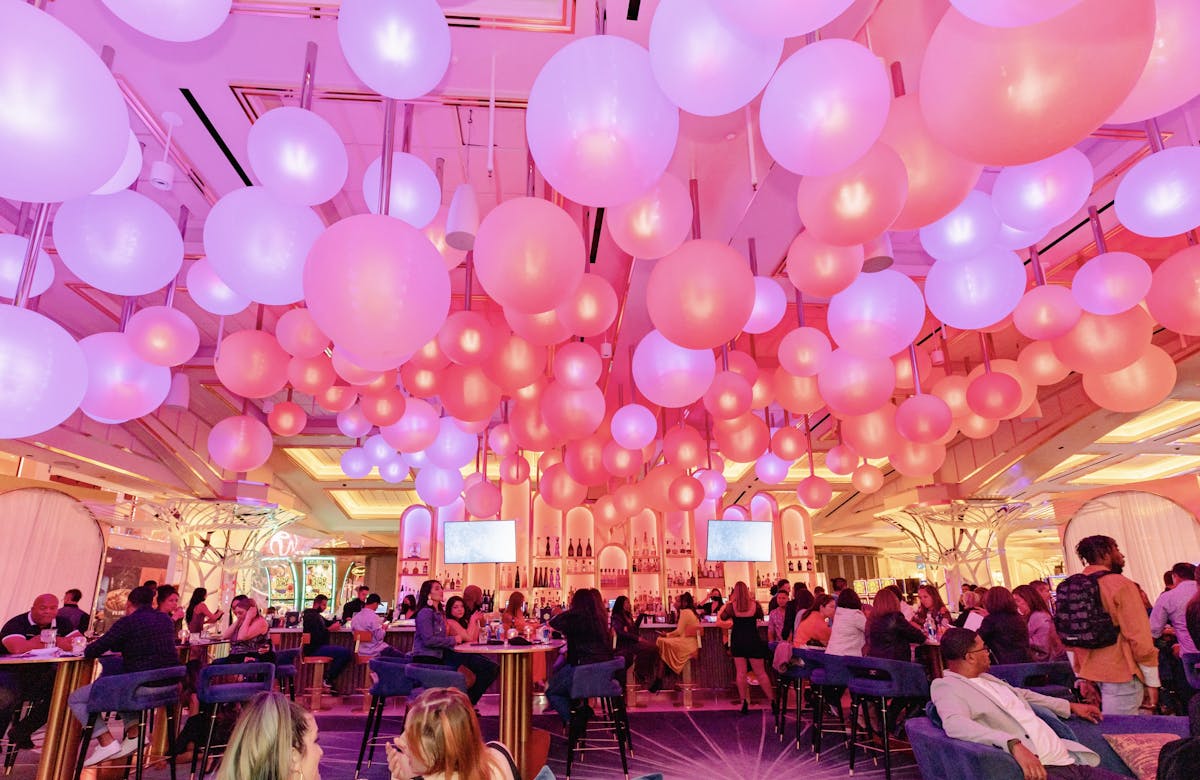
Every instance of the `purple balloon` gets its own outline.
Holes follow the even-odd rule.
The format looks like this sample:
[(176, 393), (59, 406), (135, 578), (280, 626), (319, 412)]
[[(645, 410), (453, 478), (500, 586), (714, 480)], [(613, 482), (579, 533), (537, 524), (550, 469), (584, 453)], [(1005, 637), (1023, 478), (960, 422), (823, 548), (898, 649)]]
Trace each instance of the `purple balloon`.
[(447, 506), (453, 503), (459, 496), (463, 488), (463, 477), (457, 469), (444, 469), (431, 466), (420, 469), (414, 482), (419, 497), (429, 505), (437, 507)]
[(1016, 254), (1009, 251), (992, 248), (970, 258), (952, 261), (940, 260), (932, 266), (926, 278), (925, 295), (930, 311), (947, 325), (966, 330), (988, 327), (1002, 320), (1015, 309), (1025, 292), (1027, 280), (1024, 264)]
[(85, 337), (79, 344), (86, 358), (88, 370), (87, 390), (80, 404), (82, 411), (96, 421), (107, 423), (120, 423), (146, 415), (158, 408), (166, 398), (172, 380), (168, 367), (152, 365), (137, 355), (128, 336), (121, 332), (104, 332)]
[(865, 356), (889, 357), (903, 350), (917, 338), (925, 319), (925, 304), (920, 289), (908, 276), (892, 269), (886, 269), (875, 273), (861, 273), (846, 289), (832, 297), (828, 308), (827, 321), (830, 334), (840, 347)]
[(632, 373), (636, 385), (643, 395), (653, 403), (670, 408), (678, 408), (690, 405), (701, 398), (714, 378), (716, 366), (712, 350), (698, 350), (681, 347), (671, 342), (657, 330), (651, 330), (639, 343), (634, 352), (632, 364)]
[(1001, 226), (988, 194), (974, 189), (962, 203), (944, 217), (920, 229), (919, 236), (921, 244), (927, 253), (938, 260), (956, 260), (976, 255), (994, 245), (999, 238)]
[(1182, 146), (1163, 150), (1141, 160), (1128, 171), (1118, 185), (1115, 196), (1115, 206), (1117, 217), (1126, 228), (1142, 236), (1158, 238), (1178, 235), (1200, 226), (1200, 147)]
[(438, 436), (424, 451), (434, 466), (447, 469), (458, 469), (473, 460), (476, 454), (478, 443), (477, 437), (462, 430), (451, 417), (443, 417), (440, 421)]
[[(396, 151), (392, 157), (392, 168), (388, 210), (388, 215), (401, 220), (420, 230), (432, 223), (441, 205), (442, 192), (435, 173), (422, 159), (411, 154)], [(375, 215), (380, 211), (381, 157), (376, 157), (367, 167), (363, 176), (362, 191), (368, 210)]]
[(60, 424), (76, 411), (87, 389), (88, 370), (83, 351), (71, 336), (55, 322), (36, 312), (0, 303), (0, 394), (0, 439), (14, 439), (41, 433)]
[(202, 309), (212, 314), (222, 316), (236, 314), (244, 310), (250, 304), (250, 299), (232, 290), (215, 272), (207, 259), (199, 259), (189, 268), (186, 278), (187, 291), (195, 303)]
[(1093, 258), (1078, 270), (1072, 280), (1071, 291), (1080, 308), (1093, 314), (1108, 315), (1121, 313), (1140, 303), (1149, 291), (1152, 280), (1152, 271), (1142, 258), (1127, 252), (1114, 251), (1101, 254)]
[[(11, 234), (2, 234), (0, 238), (0, 297), (15, 299), (16, 290), (28, 245), (28, 238)], [(54, 265), (44, 250), (38, 250), (30, 296), (37, 296), (45, 292), (54, 281)]]
[(224, 23), (230, 11), (233, 0), (101, 0), (109, 9), (125, 23), (148, 36), (171, 42), (189, 42), (199, 40), (213, 33)]
[(298, 107), (286, 106), (269, 111), (258, 119), (251, 128), (247, 140), (247, 153), (254, 172), (266, 188), (279, 199), (296, 205), (313, 206), (329, 200), (341, 191), (347, 175), (348, 160), (344, 143), (330, 124), (315, 112)]
[(451, 40), (448, 23), (436, 0), (343, 0), (339, 8), (337, 28), (343, 54), (354, 73), (369, 87), (383, 96), (404, 100), (423, 96), (435, 87), (446, 73), (451, 57)]
[(759, 480), (769, 485), (778, 485), (786, 479), (792, 463), (777, 456), (768, 451), (760, 455), (755, 465), (755, 472)]
[(374, 465), (368, 452), (362, 447), (354, 447), (345, 451), (340, 458), (340, 465), (344, 474), (351, 479), (361, 479), (366, 477), (371, 471)]
[(613, 438), (620, 446), (632, 450), (640, 450), (648, 444), (656, 437), (658, 430), (658, 422), (653, 412), (644, 406), (636, 403), (631, 403), (623, 406), (614, 413), (610, 426)]
[(1078, 149), (1073, 147), (1031, 164), (1005, 167), (996, 178), (991, 194), (993, 206), (997, 215), (1004, 224), (1023, 231), (1044, 230), (1067, 220), (1083, 207), (1091, 193), (1095, 174), (1090, 160)]
[(360, 405), (356, 403), (338, 413), (336, 419), (339, 431), (345, 436), (356, 439), (363, 436), (371, 430), (372, 426), (363, 413)]

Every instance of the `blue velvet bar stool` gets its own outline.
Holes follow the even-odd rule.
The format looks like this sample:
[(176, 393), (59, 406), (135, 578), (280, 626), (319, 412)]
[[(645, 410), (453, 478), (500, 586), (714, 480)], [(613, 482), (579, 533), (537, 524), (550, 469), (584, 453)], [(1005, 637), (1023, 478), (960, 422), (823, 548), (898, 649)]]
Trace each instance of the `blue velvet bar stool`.
[[(14, 768), (19, 750), (17, 744), (13, 741), (11, 737), (7, 737), (5, 742), (4, 769), (4, 773), (6, 776), (11, 774)], [(25, 701), (19, 706), (17, 716), (14, 720), (15, 723), (26, 716), (32, 708), (32, 702)]]
[[(96, 718), (107, 713), (139, 712), (137, 733), (138, 747), (135, 757), (135, 780), (142, 780), (146, 756), (146, 735), (152, 725), (154, 711), (161, 706), (166, 709), (168, 754), (173, 754), (176, 734), (174, 708), (181, 703), (181, 685), (188, 672), (183, 665), (141, 672), (103, 675), (92, 684), (88, 704), (89, 722), (84, 726), (74, 776), (75, 780), (80, 778), (88, 748), (91, 742)], [(173, 755), (168, 761), (171, 780), (175, 780), (176, 774), (175, 762)]]
[[(795, 690), (796, 700), (796, 722), (798, 743), (801, 724), (801, 713), (803, 706), (803, 694), (806, 683), (810, 682), (813, 668), (804, 664), (798, 653), (798, 648), (793, 648), (792, 656), (795, 661), (782, 672), (776, 670), (776, 699), (778, 706), (775, 718), (775, 725), (780, 741), (784, 742), (789, 691)], [(774, 657), (775, 647), (778, 643), (770, 643), (771, 657)]]
[[(624, 659), (616, 658), (610, 661), (576, 666), (572, 677), (570, 695), (572, 702), (568, 733), (566, 776), (569, 780), (576, 753), (592, 751), (618, 749), (625, 778), (629, 778), (627, 759), (629, 724), (623, 689), (618, 677), (624, 673)], [(587, 706), (590, 699), (598, 700), (600, 711), (589, 717)], [(608, 731), (612, 736), (594, 737), (602, 731)], [(580, 744), (587, 738), (586, 747)]]
[(405, 710), (401, 716), (402, 727), (408, 699), (418, 696), (429, 688), (456, 688), (466, 694), (467, 689), (466, 678), (460, 672), (440, 666), (406, 663), (404, 658), (375, 658), (369, 662), (370, 670), (376, 678), (370, 689), (370, 703), (355, 771), (355, 780), (360, 779), (365, 757), (368, 769), (372, 766), (384, 709), (389, 698), (400, 698), (404, 700)]
[[(200, 709), (196, 716), (207, 719), (206, 737), (202, 748), (198, 743), (193, 751), (189, 778), (197, 778), (197, 765), (199, 764), (199, 779), (203, 780), (208, 768), (218, 710), (222, 705), (246, 703), (258, 693), (273, 691), (275, 676), (275, 665), (270, 663), (253, 662), (240, 664), (212, 665), (202, 668), (198, 680), (197, 693)], [(228, 678), (238, 678), (231, 682), (217, 682)]]
[[(880, 727), (886, 780), (891, 780), (891, 745), (889, 737), (889, 706), (894, 707), (898, 702), (925, 703), (929, 701), (929, 680), (923, 664), (877, 658), (842, 657), (849, 674), (848, 685), (851, 694), (849, 774), (853, 776), (857, 749), (859, 745), (858, 720), (859, 708), (863, 707), (868, 737), (872, 731), (871, 721), (865, 706), (876, 702), (880, 709)], [(868, 750), (881, 750), (865, 742), (862, 747)]]
[[(835, 730), (839, 733), (848, 734), (846, 721), (841, 702), (841, 695), (848, 682), (848, 672), (843, 662), (844, 656), (827, 654), (823, 649), (802, 647), (793, 649), (793, 655), (803, 661), (805, 667), (809, 669), (809, 683), (813, 696), (812, 706), (813, 718), (812, 748), (815, 761), (819, 761), (822, 748), (823, 735), (831, 729), (825, 721), (825, 711), (827, 706), (836, 707), (838, 719)], [(798, 722), (796, 734), (796, 748), (799, 749), (802, 730)]]
[(286, 688), (291, 700), (295, 702), (296, 696), (298, 667), (301, 648), (298, 647), (276, 651), (275, 678), (279, 684), (281, 693)]
[(990, 666), (989, 673), (1014, 687), (1028, 689), (1044, 695), (1075, 701), (1074, 688), (1075, 675), (1069, 663), (1065, 662), (1038, 662), (997, 665)]
[(1181, 659), (1186, 679), (1189, 685), (1195, 690), (1200, 691), (1200, 652), (1195, 653), (1183, 653)]

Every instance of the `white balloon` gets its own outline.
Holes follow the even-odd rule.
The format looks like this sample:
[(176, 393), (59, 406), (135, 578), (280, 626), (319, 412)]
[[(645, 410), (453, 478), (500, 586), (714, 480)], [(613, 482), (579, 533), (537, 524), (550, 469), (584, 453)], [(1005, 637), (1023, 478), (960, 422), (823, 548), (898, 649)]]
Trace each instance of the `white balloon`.
[[(28, 245), (28, 239), (17, 235), (3, 234), (0, 238), (0, 297), (11, 299), (15, 299), (16, 290)], [(54, 267), (50, 258), (43, 250), (39, 250), (35, 263), (33, 280), (30, 296), (37, 296), (45, 292), (54, 281)]]
[(108, 181), (95, 190), (91, 194), (99, 195), (108, 194), (128, 188), (139, 176), (143, 162), (143, 152), (141, 144), (131, 129), (125, 157), (120, 166)]
[(352, 70), (368, 87), (384, 96), (399, 99), (412, 99), (425, 95), (440, 82), (450, 64), (451, 40), (448, 24), (441, 9), (434, 0), (342, 0), (338, 13), (338, 36), (343, 53)]
[(248, 156), (253, 170), (265, 187), (281, 200), (300, 205), (316, 205), (329, 200), (342, 190), (347, 175), (348, 161), (345, 146), (334, 128), (324, 119), (310, 110), (288, 106), (274, 109), (261, 116), (251, 128), (247, 143)]
[[(421, 230), (430, 224), (437, 215), (441, 204), (441, 190), (434, 172), (424, 161), (412, 154), (395, 152), (392, 158), (391, 182), (388, 215), (401, 220)], [(368, 165), (362, 181), (362, 192), (370, 213), (378, 214), (380, 210), (381, 176), (382, 157), (377, 157)]]
[(128, 25), (149, 36), (171, 42), (189, 42), (202, 39), (216, 31), (229, 15), (233, 0), (101, 0), (111, 11)]

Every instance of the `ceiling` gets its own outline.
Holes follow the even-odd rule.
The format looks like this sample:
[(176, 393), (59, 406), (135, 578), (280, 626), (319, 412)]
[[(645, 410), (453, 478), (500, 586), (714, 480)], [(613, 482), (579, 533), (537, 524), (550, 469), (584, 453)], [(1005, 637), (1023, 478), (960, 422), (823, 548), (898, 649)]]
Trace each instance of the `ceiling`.
[[(384, 120), (383, 101), (360, 83), (342, 56), (336, 34), (337, 2), (274, 0), (235, 2), (231, 17), (215, 34), (197, 43), (167, 44), (128, 28), (98, 2), (55, 0), (48, 9), (98, 50), (107, 47), (147, 161), (136, 187), (174, 214), (187, 209), (186, 262), (203, 257), (202, 222), (216, 199), (253, 181), (246, 150), (248, 130), (257, 117), (279, 105), (296, 105), (308, 42), (317, 44), (313, 110), (331, 123), (348, 147), (350, 171), (344, 191), (316, 209), (326, 224), (367, 210), (360, 186), (366, 166), (380, 154)], [(191, 383), (188, 409), (169, 408), (119, 426), (100, 425), (78, 413), (57, 429), (27, 440), (0, 442), (2, 450), (50, 463), (53, 473), (138, 495), (242, 498), (279, 501), (302, 510), (310, 527), (354, 541), (394, 543), (397, 515), (416, 496), (411, 481), (389, 486), (374, 472), (364, 480), (348, 480), (337, 461), (352, 442), (339, 434), (333, 418), (300, 393), (294, 399), (313, 412), (304, 434), (280, 440), (268, 465), (240, 478), (210, 465), (205, 455), (207, 430), (219, 420), (244, 409), (261, 416), (285, 395), (249, 403), (222, 387), (211, 366), (220, 335), (258, 326), (270, 331), (286, 307), (249, 307), (239, 314), (218, 319), (194, 305), (181, 283), (175, 304), (201, 327), (201, 350), (183, 369)], [(645, 45), (656, 2), (549, 0), (459, 0), (442, 3), (450, 20), (453, 56), (447, 76), (433, 93), (412, 103), (410, 151), (440, 171), (444, 206), (460, 182), (476, 185), (484, 212), (502, 200), (526, 194), (528, 161), (523, 113), (533, 79), (547, 59), (571, 40), (595, 34), (603, 11), (607, 32)], [(1196, 348), (1164, 330), (1154, 337), (1180, 364), (1180, 382), (1171, 400), (1139, 416), (1101, 412), (1082, 395), (1077, 374), (1040, 391), (1041, 418), (1004, 422), (994, 435), (980, 441), (957, 436), (938, 481), (957, 484), (964, 495), (1003, 495), (1037, 503), (1063, 492), (1200, 472), (1200, 402)], [(669, 170), (682, 179), (698, 180), (701, 233), (747, 254), (749, 238), (755, 241), (759, 269), (786, 281), (782, 261), (801, 225), (794, 206), (798, 177), (771, 162), (756, 132), (737, 114), (709, 119), (683, 115), (681, 138)], [(617, 289), (622, 311), (612, 329), (589, 342), (612, 345), (602, 382), (610, 407), (633, 394), (629, 355), (650, 326), (644, 290), (652, 263), (630, 259), (601, 231), (591, 272), (603, 275)], [(1124, 231), (1109, 210), (1118, 177), (1149, 151), (1143, 127), (1103, 127), (1080, 145), (1097, 172), (1090, 204), (1099, 208), (1109, 248), (1130, 251), (1155, 264), (1186, 244), (1183, 238), (1150, 241)], [(815, 524), (829, 538), (894, 538), (874, 517), (885, 504), (922, 483), (889, 470), (885, 490), (867, 497), (824, 467), (822, 452), (837, 443), (835, 419), (814, 417), (815, 472), (830, 479), (836, 494)], [(119, 327), (125, 301), (79, 281), (56, 259), (56, 283), (35, 304), (78, 337)], [(1067, 284), (1080, 264), (1098, 252), (1082, 211), (1051, 231), (1039, 245), (1050, 283)], [(781, 485), (760, 484), (751, 464), (726, 463), (729, 501), (743, 501), (763, 490), (790, 504), (809, 464), (801, 459)], [(945, 331), (930, 317), (923, 332), (923, 348), (947, 354), (934, 373), (982, 361), (976, 334)], [(859, 0), (820, 35), (870, 40), (870, 24), (881, 0)], [(167, 156), (180, 173), (169, 193), (150, 186), (148, 161), (163, 157), (166, 111), (183, 116)], [(893, 233), (895, 267), (921, 281), (931, 263), (913, 232)], [(794, 307), (772, 333), (739, 338), (737, 346), (771, 369), (778, 339), (797, 322)], [(1165, 136), (1192, 132), (1196, 101), (1159, 120)], [(993, 356), (1012, 357), (1027, 341), (1011, 327), (991, 335)], [(586, 236), (593, 236), (595, 210), (565, 204)], [(24, 212), (0, 200), (0, 231), (13, 231)], [(452, 274), (453, 310), (464, 307), (465, 274), (461, 265)], [(488, 168), (489, 97), (495, 79), (494, 163)], [(823, 326), (825, 301), (805, 299), (807, 324)], [(937, 1), (882, 0), (884, 6), (931, 9)], [(476, 288), (473, 308), (501, 316)], [(978, 187), (987, 191), (998, 170), (986, 170)], [(137, 299), (137, 307), (163, 302), (157, 294)], [(784, 56), (804, 43), (793, 39)], [(51, 228), (46, 249), (54, 256)]]

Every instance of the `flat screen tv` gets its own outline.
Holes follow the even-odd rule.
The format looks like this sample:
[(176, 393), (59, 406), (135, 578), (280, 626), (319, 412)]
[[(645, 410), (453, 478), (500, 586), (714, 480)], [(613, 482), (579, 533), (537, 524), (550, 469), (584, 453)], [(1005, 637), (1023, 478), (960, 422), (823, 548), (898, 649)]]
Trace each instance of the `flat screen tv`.
[(492, 521), (460, 521), (446, 522), (443, 527), (444, 539), (444, 559), (447, 564), (476, 563), (516, 563), (516, 520), (496, 520)]
[(745, 562), (764, 562), (772, 560), (773, 534), (773, 524), (768, 521), (741, 521), (709, 520), (708, 525), (706, 558), (710, 561)]

